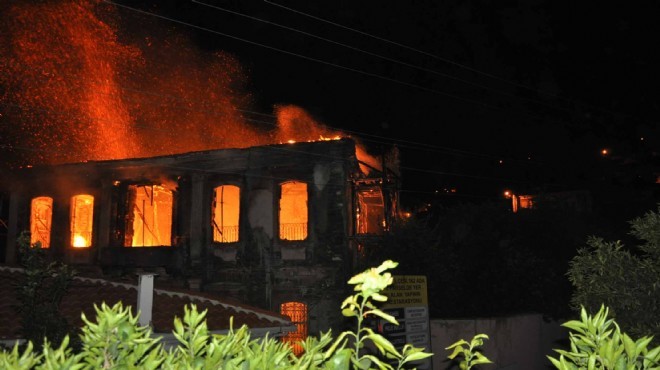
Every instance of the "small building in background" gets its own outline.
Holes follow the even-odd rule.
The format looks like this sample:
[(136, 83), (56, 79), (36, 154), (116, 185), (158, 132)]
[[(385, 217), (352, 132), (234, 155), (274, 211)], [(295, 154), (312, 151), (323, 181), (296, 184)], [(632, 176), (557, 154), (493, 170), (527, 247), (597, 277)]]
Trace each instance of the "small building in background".
[(558, 209), (576, 212), (577, 213), (584, 213), (591, 212), (592, 208), (592, 201), (591, 194), (585, 190), (569, 191), (528, 195), (509, 194), (512, 204), (512, 210), (515, 213), (521, 210), (536, 209)]

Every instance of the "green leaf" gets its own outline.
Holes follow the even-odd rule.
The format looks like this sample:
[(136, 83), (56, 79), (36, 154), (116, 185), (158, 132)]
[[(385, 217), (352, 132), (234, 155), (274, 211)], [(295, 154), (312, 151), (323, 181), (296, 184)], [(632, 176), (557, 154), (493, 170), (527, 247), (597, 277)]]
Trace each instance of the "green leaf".
[(471, 361), (472, 365), (485, 364), (492, 363), (492, 361), (485, 357), (481, 358), (479, 358), (475, 360)]
[(342, 310), (342, 315), (346, 317), (352, 317), (357, 316), (357, 314), (353, 309), (349, 308), (346, 308)]
[(381, 353), (390, 353), (396, 355), (397, 357), (401, 357), (401, 355), (391, 343), (391, 342), (381, 335), (376, 333), (372, 333), (366, 337), (373, 341), (376, 346), (380, 349)]
[(457, 346), (468, 345), (470, 344), (466, 341), (462, 339), (460, 339), (460, 340), (445, 348), (447, 350), (451, 349)]
[[(463, 347), (461, 346), (456, 346), (453, 351), (448, 357), (448, 358), (453, 360), (456, 356), (464, 352), (465, 351)], [(449, 349), (452, 347), (448, 347), (445, 349)]]
[(380, 310), (376, 309), (377, 310), (368, 311), (372, 314), (376, 316), (380, 317), (384, 319), (390, 323), (397, 325), (401, 325), (399, 323), (394, 316), (388, 314)]
[(405, 361), (409, 362), (422, 360), (430, 357), (433, 356), (433, 353), (423, 352), (415, 352), (405, 356)]
[(546, 356), (550, 361), (557, 369), (562, 370), (563, 368), (559, 360), (556, 359), (550, 356)]
[(585, 333), (586, 325), (579, 321), (573, 320), (561, 324), (561, 325), (570, 329), (578, 332), (583, 334)]

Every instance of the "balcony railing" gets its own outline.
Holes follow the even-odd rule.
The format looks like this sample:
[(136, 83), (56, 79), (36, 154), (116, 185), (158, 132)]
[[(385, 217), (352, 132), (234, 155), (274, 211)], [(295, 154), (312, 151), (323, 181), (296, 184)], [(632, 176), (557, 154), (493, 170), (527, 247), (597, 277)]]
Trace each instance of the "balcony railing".
[(280, 239), (285, 240), (303, 240), (307, 238), (307, 223), (280, 223)]
[(214, 229), (213, 238), (214, 242), (222, 243), (226, 243), (237, 242), (239, 239), (239, 225), (233, 226), (221, 226), (215, 225)]

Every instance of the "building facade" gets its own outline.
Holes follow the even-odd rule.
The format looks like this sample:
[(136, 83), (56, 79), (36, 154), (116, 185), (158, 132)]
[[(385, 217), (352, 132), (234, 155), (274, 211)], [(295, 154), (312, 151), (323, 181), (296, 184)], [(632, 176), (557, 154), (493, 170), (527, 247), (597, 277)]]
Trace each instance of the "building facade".
[(144, 271), (154, 271), (185, 283), (189, 287), (286, 314), (299, 324), (301, 337), (336, 326), (341, 302), (345, 296), (347, 279), (360, 269), (360, 252), (384, 234), (397, 214), (397, 178), (385, 162), (379, 169), (357, 160), (355, 141), (345, 138), (338, 140), (259, 146), (240, 149), (225, 149), (146, 158), (100, 161), (25, 168), (16, 171), (2, 181), (4, 262), (8, 265), (17, 264), (16, 240), (23, 231), (30, 231), (32, 243), (40, 243), (53, 259), (78, 266), (96, 266), (105, 274), (119, 275)]

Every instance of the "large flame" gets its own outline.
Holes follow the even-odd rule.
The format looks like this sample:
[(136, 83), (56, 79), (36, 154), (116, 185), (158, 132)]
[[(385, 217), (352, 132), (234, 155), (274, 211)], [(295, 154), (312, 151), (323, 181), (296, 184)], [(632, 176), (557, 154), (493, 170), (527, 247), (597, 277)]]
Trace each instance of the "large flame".
[[(248, 78), (235, 58), (225, 52), (203, 53), (195, 49), (185, 37), (155, 25), (147, 25), (143, 15), (125, 14), (142, 27), (152, 29), (156, 36), (121, 31), (114, 25), (119, 24), (115, 7), (99, 1), (77, 0), (27, 3), (15, 1), (3, 6), (3, 23), (0, 27), (0, 91), (0, 136), (8, 138), (5, 144), (18, 149), (17, 163), (54, 163), (164, 155), (193, 151), (300, 141), (326, 140), (347, 135), (317, 122), (300, 107), (285, 105), (275, 107), (276, 126), (256, 125), (246, 118), (253, 97), (244, 90)], [(378, 163), (361, 147), (357, 157), (378, 167)]]

